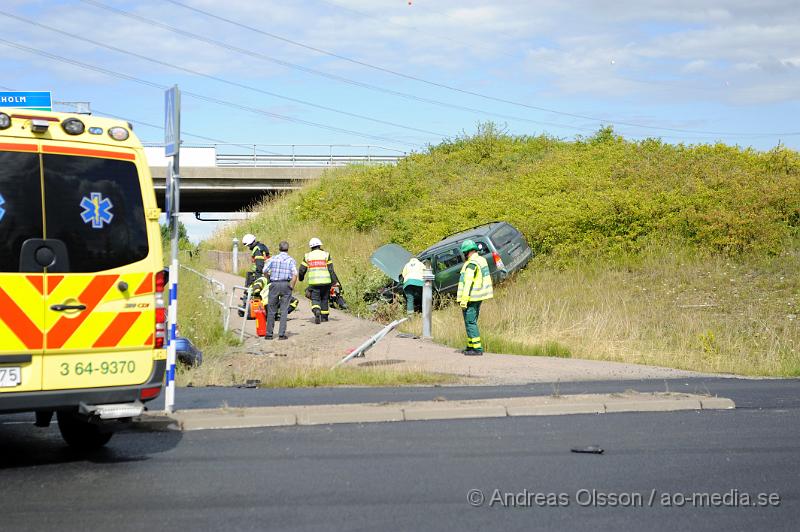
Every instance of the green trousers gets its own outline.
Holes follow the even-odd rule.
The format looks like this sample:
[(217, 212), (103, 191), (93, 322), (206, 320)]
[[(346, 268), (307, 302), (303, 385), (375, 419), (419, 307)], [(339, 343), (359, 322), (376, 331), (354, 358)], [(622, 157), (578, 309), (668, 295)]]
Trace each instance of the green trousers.
[(405, 287), (404, 286), (403, 290), (406, 300), (407, 314), (413, 314), (415, 311), (415, 306), (418, 301), (421, 305), (422, 291), (422, 287), (414, 285), (409, 285)]
[(480, 312), (481, 301), (475, 301), (473, 302), (469, 302), (466, 309), (462, 308), (462, 312), (467, 336), (467, 349), (470, 349), (478, 351), (483, 351), (481, 339), (478, 327), (478, 320)]

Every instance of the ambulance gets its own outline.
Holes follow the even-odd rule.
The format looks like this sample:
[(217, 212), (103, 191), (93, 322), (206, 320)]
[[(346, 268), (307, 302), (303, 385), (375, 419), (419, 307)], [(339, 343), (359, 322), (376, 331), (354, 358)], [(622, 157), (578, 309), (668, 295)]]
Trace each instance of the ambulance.
[(152, 179), (142, 146), (126, 121), (84, 115), (0, 108), (0, 414), (35, 412), (36, 426), (48, 427), (55, 414), (62, 437), (71, 446), (84, 449), (100, 448), (110, 440), (114, 428), (142, 413), (145, 403), (160, 396), (166, 368), (166, 323), (165, 290), (166, 282), (158, 221), (159, 215)]

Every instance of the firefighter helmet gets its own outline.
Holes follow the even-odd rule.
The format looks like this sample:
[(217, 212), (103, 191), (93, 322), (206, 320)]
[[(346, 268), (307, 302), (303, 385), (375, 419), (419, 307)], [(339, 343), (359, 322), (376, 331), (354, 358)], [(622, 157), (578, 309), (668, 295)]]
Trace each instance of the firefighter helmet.
[(321, 247), (322, 243), (320, 239), (315, 237), (310, 239), (309, 243), (309, 247), (312, 248), (317, 247)]
[(256, 239), (255, 235), (248, 233), (249, 234), (245, 234), (242, 238), (242, 241), (243, 245), (248, 246), (252, 245), (255, 241)]

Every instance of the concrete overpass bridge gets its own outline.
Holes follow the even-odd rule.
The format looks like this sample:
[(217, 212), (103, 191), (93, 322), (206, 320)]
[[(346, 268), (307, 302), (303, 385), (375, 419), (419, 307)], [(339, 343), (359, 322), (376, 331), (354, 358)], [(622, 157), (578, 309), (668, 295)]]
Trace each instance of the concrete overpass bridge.
[[(301, 188), (307, 181), (319, 178), (325, 170), (352, 164), (396, 164), (398, 160), (407, 155), (403, 152), (377, 146), (359, 145), (218, 145), (205, 146), (181, 146), (181, 212), (232, 212), (241, 210), (267, 196)], [(168, 160), (163, 154), (163, 146), (145, 146), (159, 205), (163, 209)]]

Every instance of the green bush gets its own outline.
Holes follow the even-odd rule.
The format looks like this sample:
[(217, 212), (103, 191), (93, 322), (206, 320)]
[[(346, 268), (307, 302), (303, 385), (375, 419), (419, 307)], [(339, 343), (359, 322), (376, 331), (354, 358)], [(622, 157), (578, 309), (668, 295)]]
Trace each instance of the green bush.
[(414, 154), (395, 166), (351, 167), (334, 171), (305, 189), (293, 199), (294, 211), (300, 220), (320, 220), (319, 204), (329, 206), (328, 224), (360, 231), (379, 228), (393, 241), (419, 251), (440, 239), (443, 235), (485, 222), (503, 219), (522, 229), (536, 253), (570, 257), (600, 252), (607, 255), (636, 252), (652, 239), (676, 238), (709, 251), (740, 254), (752, 251), (774, 255), (780, 252), (790, 238), (800, 233), (800, 154), (781, 146), (767, 152), (722, 145), (668, 145), (654, 138), (630, 143), (605, 127), (592, 137), (569, 142), (543, 136), (531, 137), (506, 135), (490, 124), (480, 127), (475, 135), (448, 140), (422, 154)]

